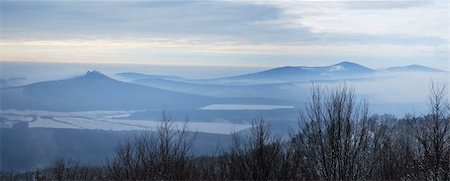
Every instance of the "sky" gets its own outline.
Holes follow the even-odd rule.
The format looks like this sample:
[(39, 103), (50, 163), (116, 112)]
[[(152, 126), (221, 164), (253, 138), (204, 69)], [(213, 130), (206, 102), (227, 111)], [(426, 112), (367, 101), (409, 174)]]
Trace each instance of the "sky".
[(382, 68), (401, 65), (418, 64), (449, 70), (449, 20), (449, 0), (416, 1), (319, 1), (287, 1), (281, 0), (215, 1), (204, 0), (200, 1), (1, 1), (0, 22), (0, 61), (17, 62), (93, 63), (98, 64), (134, 64), (192, 66), (260, 67), (293, 66), (301, 65), (310, 66), (320, 66), (333, 64), (342, 61), (350, 61), (374, 68)]

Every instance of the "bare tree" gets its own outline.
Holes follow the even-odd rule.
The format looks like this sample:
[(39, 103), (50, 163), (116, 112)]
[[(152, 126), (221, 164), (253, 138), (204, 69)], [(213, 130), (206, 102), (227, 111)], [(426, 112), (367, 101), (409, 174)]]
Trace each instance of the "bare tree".
[(375, 115), (370, 118), (371, 120), (370, 132), (374, 134), (371, 140), (373, 146), (370, 154), (374, 168), (370, 179), (379, 180), (401, 180), (405, 174), (409, 172), (409, 168), (412, 164), (411, 160), (413, 159), (410, 146), (411, 142), (405, 136), (406, 131), (394, 115)]
[(281, 179), (283, 178), (281, 167), (285, 160), (281, 140), (280, 138), (270, 135), (269, 125), (261, 117), (258, 120), (254, 121), (249, 133), (243, 136), (236, 133), (233, 136), (231, 151), (229, 157), (229, 168), (228, 179), (249, 180)]
[(187, 121), (184, 123), (182, 128), (177, 128), (172, 119), (164, 112), (162, 116), (161, 124), (156, 132), (147, 132), (134, 138), (133, 140), (129, 140), (118, 146), (114, 159), (108, 164), (107, 171), (107, 175), (108, 179), (119, 180), (157, 180), (166, 179), (173, 180), (192, 179), (191, 175), (192, 171), (191, 153), (191, 149), (194, 138), (195, 137), (188, 132)]
[(414, 117), (409, 119), (409, 123), (413, 128), (413, 132), (416, 139), (417, 146), (416, 148), (418, 153), (415, 159), (416, 161), (416, 173), (411, 175), (417, 178), (423, 179), (442, 180), (446, 180), (450, 179), (449, 157), (450, 141), (450, 113), (447, 95), (447, 85), (432, 82), (430, 86), (430, 95), (428, 101), (429, 113), (423, 117)]
[(61, 158), (57, 158), (50, 167), (41, 171), (43, 172), (36, 173), (35, 179), (40, 180), (49, 180), (47, 179), (56, 180), (98, 180), (102, 179), (102, 173), (100, 168), (96, 167), (89, 167), (80, 165), (79, 161), (73, 159), (69, 159), (65, 160)]
[(372, 162), (370, 156), (372, 149), (370, 142), (373, 136), (369, 129), (369, 124), (368, 107), (366, 102), (356, 103), (355, 96), (353, 90), (348, 88), (344, 85), (334, 90), (325, 92), (319, 87), (313, 84), (311, 100), (307, 107), (307, 115), (300, 118), (302, 127), (297, 136), (293, 138), (293, 143), (298, 156), (302, 158), (302, 166), (307, 179), (338, 180), (353, 180), (369, 178), (373, 168)]

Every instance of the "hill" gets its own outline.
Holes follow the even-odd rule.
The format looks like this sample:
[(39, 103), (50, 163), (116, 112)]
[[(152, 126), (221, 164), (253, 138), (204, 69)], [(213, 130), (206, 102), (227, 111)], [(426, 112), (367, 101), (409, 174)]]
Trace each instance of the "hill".
[(215, 102), (214, 98), (165, 90), (122, 82), (113, 79), (97, 71), (89, 71), (83, 76), (77, 77), (69, 79), (52, 81), (40, 82), (24, 86), (7, 88), (2, 89), (1, 94), (2, 101), (1, 106), (2, 109), (30, 109), (43, 110), (66, 111), (106, 110), (152, 109), (171, 108), (199, 107)]
[(397, 72), (427, 72), (431, 73), (436, 72), (434, 73), (441, 72), (445, 72), (445, 71), (438, 69), (428, 67), (420, 65), (409, 65), (407, 66), (400, 66), (387, 68), (386, 71)]
[(332, 65), (320, 67), (294, 66), (290, 66), (280, 67), (259, 72), (229, 77), (226, 77), (212, 80), (216, 82), (229, 83), (245, 83), (243, 84), (252, 83), (287, 82), (300, 81), (323, 80), (342, 79), (349, 78), (353, 78), (359, 76), (364, 76), (369, 75), (376, 72), (374, 70), (369, 68), (355, 63), (347, 62), (340, 62), (340, 63)]

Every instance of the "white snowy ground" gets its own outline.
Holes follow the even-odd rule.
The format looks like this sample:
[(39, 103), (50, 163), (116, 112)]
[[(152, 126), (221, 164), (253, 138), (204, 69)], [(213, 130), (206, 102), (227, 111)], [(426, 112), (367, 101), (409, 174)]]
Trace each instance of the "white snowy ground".
[(233, 104), (213, 104), (203, 107), (201, 107), (200, 110), (265, 110), (284, 109), (293, 109), (294, 107), (295, 106), (277, 105), (251, 105)]
[[(18, 122), (28, 122), (30, 128), (62, 128), (85, 129), (89, 129), (112, 130), (116, 131), (125, 130), (156, 130), (161, 123), (157, 120), (137, 120), (117, 119), (122, 117), (126, 117), (137, 111), (99, 111), (77, 112), (55, 112), (31, 110), (1, 110), (0, 115), (0, 127), (11, 127)], [(208, 133), (225, 134), (229, 134), (236, 131), (240, 131), (252, 127), (248, 124), (238, 124), (215, 122), (189, 122), (188, 125), (189, 130)], [(185, 122), (174, 122), (174, 125), (179, 128), (182, 128)]]

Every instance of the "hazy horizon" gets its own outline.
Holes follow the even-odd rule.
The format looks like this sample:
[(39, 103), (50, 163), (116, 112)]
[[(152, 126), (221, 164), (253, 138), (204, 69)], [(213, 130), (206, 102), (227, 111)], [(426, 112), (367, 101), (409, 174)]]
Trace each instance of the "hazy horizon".
[[(41, 72), (46, 69), (53, 68), (60, 68), (47, 74), (60, 75), (60, 77), (53, 77), (53, 79), (67, 78), (71, 76), (78, 76), (82, 75), (87, 71), (96, 70), (114, 77), (116, 73), (132, 72), (155, 75), (173, 75), (186, 78), (197, 79), (220, 78), (222, 77), (233, 76), (257, 72), (282, 67), (300, 67), (304, 66), (309, 67), (323, 67), (333, 65), (345, 61), (360, 64), (356, 61), (343, 60), (330, 64), (300, 65), (264, 66), (225, 66), (203, 65), (166, 65), (144, 64), (127, 64), (105, 63), (81, 63), (45, 62), (30, 62), (0, 61), (0, 78), (5, 79), (24, 77), (31, 72)], [(400, 67), (412, 65), (417, 65), (426, 66), (421, 64), (398, 64), (398, 65), (387, 67), (367, 67), (376, 70), (380, 70), (393, 67)], [(445, 67), (429, 67), (432, 68), (449, 72)], [(49, 77), (44, 75), (41, 77), (48, 77), (50, 81), (52, 77)], [(359, 65), (365, 66), (363, 63)], [(28, 72), (25, 74), (22, 72)], [(62, 72), (65, 72), (63, 76)]]

